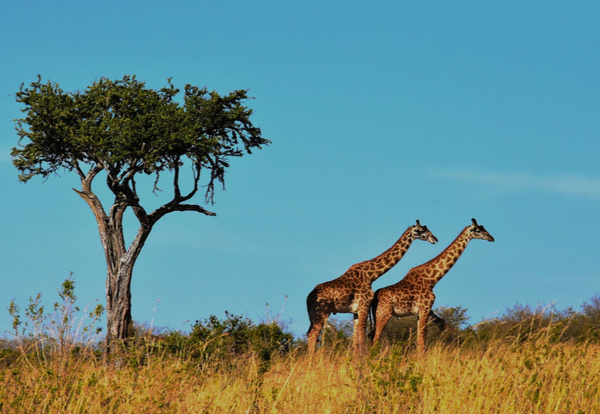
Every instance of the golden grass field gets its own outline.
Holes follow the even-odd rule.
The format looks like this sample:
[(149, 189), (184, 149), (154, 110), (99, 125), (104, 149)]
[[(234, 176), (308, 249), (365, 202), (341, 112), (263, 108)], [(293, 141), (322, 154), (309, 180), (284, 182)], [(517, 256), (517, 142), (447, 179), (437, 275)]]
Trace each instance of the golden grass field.
[(310, 359), (302, 348), (274, 357), (267, 370), (251, 352), (225, 363), (207, 360), (200, 364), (180, 355), (147, 355), (143, 364), (126, 363), (120, 368), (107, 365), (95, 358), (82, 356), (57, 356), (41, 362), (32, 354), (21, 354), (9, 363), (0, 359), (0, 413), (357, 413), (600, 413), (600, 346), (596, 343), (551, 343), (540, 337), (520, 343), (500, 341), (470, 346), (432, 344), (423, 358), (409, 347), (399, 345), (373, 349), (361, 359), (354, 359), (346, 346), (327, 346)]

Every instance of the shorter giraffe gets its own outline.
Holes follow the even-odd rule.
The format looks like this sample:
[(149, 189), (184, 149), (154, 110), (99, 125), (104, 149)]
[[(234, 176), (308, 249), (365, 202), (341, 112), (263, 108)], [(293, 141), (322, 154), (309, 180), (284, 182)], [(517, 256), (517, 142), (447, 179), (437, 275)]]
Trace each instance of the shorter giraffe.
[(466, 227), (450, 245), (435, 258), (426, 263), (411, 269), (401, 281), (395, 284), (376, 291), (371, 306), (371, 310), (375, 324), (373, 343), (378, 343), (384, 329), (392, 315), (399, 317), (414, 315), (418, 317), (417, 334), (417, 348), (422, 354), (425, 350), (425, 344), (428, 320), (430, 320), (443, 329), (445, 325), (444, 320), (433, 313), (432, 309), (435, 299), (433, 288), (442, 277), (451, 269), (465, 249), (471, 239), (481, 239), (493, 242), (494, 238), (481, 226), (477, 224), (476, 220), (472, 218), (472, 225)]
[(353, 265), (341, 276), (336, 279), (317, 285), (310, 293), (307, 298), (307, 308), (310, 321), (310, 327), (307, 334), (309, 354), (313, 354), (317, 341), (331, 313), (354, 313), (354, 321), (353, 346), (356, 353), (364, 346), (366, 326), (369, 308), (373, 296), (372, 283), (399, 262), (414, 240), (423, 240), (434, 244), (438, 240), (430, 231), (417, 220), (417, 224), (409, 227), (395, 244), (383, 253), (373, 259)]

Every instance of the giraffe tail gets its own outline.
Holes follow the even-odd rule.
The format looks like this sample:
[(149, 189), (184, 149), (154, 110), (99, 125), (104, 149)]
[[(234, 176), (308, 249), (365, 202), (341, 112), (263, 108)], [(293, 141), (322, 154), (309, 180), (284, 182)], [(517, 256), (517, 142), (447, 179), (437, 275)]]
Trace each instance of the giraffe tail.
[(310, 333), (313, 328), (313, 322), (314, 318), (313, 314), (314, 310), (317, 300), (317, 294), (316, 289), (313, 289), (309, 294), (306, 301), (307, 305), (307, 310), (309, 318), (310, 324), (307, 334)]
[(376, 331), (376, 312), (379, 300), (378, 297), (379, 290), (377, 290), (374, 295), (374, 297), (370, 304), (368, 316), (368, 322), (371, 329), (368, 334), (368, 339), (372, 342), (374, 335)]

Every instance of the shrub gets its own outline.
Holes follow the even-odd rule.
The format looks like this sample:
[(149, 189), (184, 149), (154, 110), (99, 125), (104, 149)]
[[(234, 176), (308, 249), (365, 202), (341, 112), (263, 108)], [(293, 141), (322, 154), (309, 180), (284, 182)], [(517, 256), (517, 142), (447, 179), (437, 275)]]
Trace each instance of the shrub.
[(284, 331), (283, 327), (275, 321), (264, 323), (254, 324), (250, 319), (225, 312), (225, 319), (219, 319), (214, 314), (202, 321), (196, 321), (189, 334), (175, 330), (169, 330), (163, 331), (158, 328), (151, 328), (138, 324), (133, 325), (135, 334), (128, 347), (128, 356), (129, 364), (135, 366), (148, 365), (151, 359), (158, 359), (168, 356), (176, 356), (185, 361), (204, 366), (215, 364), (228, 368), (239, 362), (240, 358), (257, 357), (263, 370), (267, 370), (274, 355), (289, 352), (294, 342), (293, 334)]
[(254, 324), (250, 319), (225, 312), (226, 318), (222, 320), (213, 315), (203, 321), (196, 321), (189, 336), (189, 344), (197, 345), (196, 349), (201, 351), (199, 356), (206, 357), (230, 358), (250, 352), (254, 353), (265, 363), (269, 362), (275, 353), (288, 351), (293, 342), (293, 334), (284, 332), (281, 326), (276, 322)]
[(79, 352), (83, 349), (94, 349), (98, 343), (102, 329), (97, 325), (104, 311), (104, 307), (99, 304), (88, 314), (80, 316), (81, 310), (76, 304), (77, 298), (75, 294), (75, 282), (72, 278), (72, 274), (66, 279), (58, 290), (59, 299), (48, 312), (47, 307), (42, 300), (42, 294), (38, 293), (35, 297), (31, 297), (23, 315), (17, 303), (13, 299), (9, 306), (9, 313), (13, 320), (13, 340), (16, 348), (25, 356), (34, 355), (39, 362), (46, 362), (49, 357), (66, 359), (71, 354)]

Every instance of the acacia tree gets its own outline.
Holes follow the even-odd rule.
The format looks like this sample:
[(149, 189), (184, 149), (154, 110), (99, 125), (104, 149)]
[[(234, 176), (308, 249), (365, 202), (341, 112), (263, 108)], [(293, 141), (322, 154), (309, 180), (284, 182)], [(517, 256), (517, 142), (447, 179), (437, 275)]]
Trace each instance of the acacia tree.
[[(24, 118), (15, 119), (20, 144), (11, 151), (13, 163), (20, 172), (19, 179), (25, 183), (35, 176), (47, 177), (62, 171), (75, 172), (81, 180), (81, 189), (73, 189), (89, 205), (96, 219), (107, 263), (106, 300), (107, 319), (106, 354), (114, 353), (132, 333), (131, 298), (131, 283), (133, 267), (154, 225), (166, 214), (178, 211), (192, 211), (211, 216), (216, 214), (195, 203), (188, 203), (198, 192), (201, 187), (205, 188), (203, 205), (212, 204), (216, 183), (225, 186), (224, 176), (230, 157), (238, 157), (270, 143), (250, 121), (252, 110), (242, 104), (248, 98), (246, 90), (237, 90), (225, 96), (189, 84), (184, 87), (182, 103), (175, 101), (180, 91), (168, 79), (168, 85), (159, 90), (150, 89), (133, 76), (125, 76), (120, 80), (99, 79), (84, 91), (64, 92), (57, 83), (45, 82), (40, 77), (27, 88), (22, 84), (15, 100), (23, 105)], [(150, 212), (142, 206), (135, 180), (142, 176), (153, 176), (153, 191), (158, 190), (159, 182), (165, 172), (172, 178), (172, 199)], [(129, 207), (140, 224), (135, 238), (127, 246), (123, 232), (123, 217)], [(107, 211), (91, 186), (96, 178), (104, 180), (114, 199)], [(186, 175), (187, 190), (182, 191), (184, 171)]]

